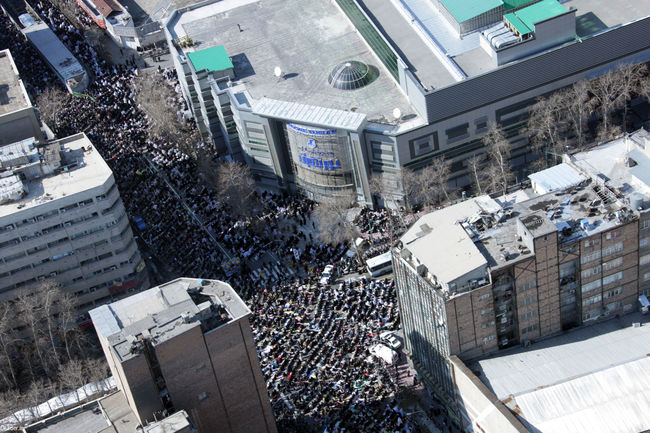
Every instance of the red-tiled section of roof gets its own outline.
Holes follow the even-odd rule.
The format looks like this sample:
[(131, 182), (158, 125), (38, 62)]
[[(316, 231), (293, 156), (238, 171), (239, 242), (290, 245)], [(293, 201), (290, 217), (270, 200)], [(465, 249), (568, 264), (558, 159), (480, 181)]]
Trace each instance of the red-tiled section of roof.
[(112, 0), (92, 0), (101, 15), (106, 18), (113, 12), (120, 12), (121, 10), (119, 6)]

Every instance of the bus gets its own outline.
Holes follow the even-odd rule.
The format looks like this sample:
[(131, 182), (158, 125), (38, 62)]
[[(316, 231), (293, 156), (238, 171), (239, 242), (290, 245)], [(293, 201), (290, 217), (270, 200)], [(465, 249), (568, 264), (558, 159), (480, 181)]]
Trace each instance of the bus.
[(366, 262), (368, 272), (370, 273), (372, 277), (376, 277), (387, 273), (392, 272), (392, 267), (391, 252), (390, 251), (374, 257), (368, 258)]

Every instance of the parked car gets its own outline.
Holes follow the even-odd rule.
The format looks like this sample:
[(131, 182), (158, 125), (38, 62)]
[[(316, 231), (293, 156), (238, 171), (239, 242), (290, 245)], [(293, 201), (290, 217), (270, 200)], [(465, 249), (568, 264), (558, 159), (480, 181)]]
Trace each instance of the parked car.
[(379, 337), (383, 344), (387, 345), (389, 347), (394, 350), (396, 350), (400, 348), (402, 344), (401, 342), (392, 331), (385, 331), (381, 333), (380, 333)]
[(327, 265), (324, 269), (321, 276), (320, 281), (321, 284), (326, 285), (331, 283), (334, 277), (334, 266), (332, 265)]
[(377, 344), (370, 347), (369, 351), (372, 355), (384, 360), (387, 364), (391, 365), (398, 360), (398, 353), (392, 349), (383, 344)]

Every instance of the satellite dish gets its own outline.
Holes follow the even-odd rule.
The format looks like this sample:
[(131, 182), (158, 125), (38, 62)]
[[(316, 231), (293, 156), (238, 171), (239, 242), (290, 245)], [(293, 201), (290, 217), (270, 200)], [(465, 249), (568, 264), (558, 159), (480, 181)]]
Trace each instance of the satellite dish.
[(392, 113), (392, 114), (395, 119), (399, 119), (400, 118), (402, 114), (400, 109), (399, 108), (395, 108)]
[(279, 78), (282, 76), (282, 71), (280, 67), (278, 66), (277, 65), (274, 69), (274, 75)]

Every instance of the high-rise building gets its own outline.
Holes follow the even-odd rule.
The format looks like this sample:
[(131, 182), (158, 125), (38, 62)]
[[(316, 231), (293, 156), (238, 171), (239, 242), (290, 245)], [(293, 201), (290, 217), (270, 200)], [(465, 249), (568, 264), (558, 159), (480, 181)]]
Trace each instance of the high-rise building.
[(1, 50), (0, 55), (0, 146), (31, 138), (43, 142), (44, 137), (31, 102), (9, 50)]
[(111, 170), (85, 134), (82, 133), (46, 143), (28, 139), (0, 147), (0, 258), (0, 300), (14, 299), (19, 289), (29, 289), (37, 286), (47, 279), (55, 279), (67, 292), (76, 295), (80, 311), (87, 311), (98, 303), (106, 303), (126, 292), (147, 288), (149, 283), (145, 267), (132, 233), (127, 215)]
[(613, 3), (605, 0), (466, 0), (319, 0), (306, 5), (298, 0), (203, 2), (171, 12), (164, 28), (184, 95), (206, 140), (212, 137), (220, 152), (244, 158), (256, 176), (269, 185), (300, 189), (317, 200), (345, 192), (356, 193), (359, 203), (372, 203), (369, 179), (374, 174), (383, 175), (385, 197), (402, 197), (401, 170), (421, 168), (441, 156), (451, 163), (450, 189), (469, 185), (467, 158), (486, 151), (481, 140), (492, 121), (508, 132), (512, 147), (511, 163), (520, 171), (539, 154), (531, 151), (525, 129), (529, 110), (538, 97), (629, 63), (650, 61), (650, 45), (646, 36), (650, 30), (650, 6), (645, 2), (624, 0)]
[(393, 262), (407, 353), (429, 389), (443, 398), (453, 408), (455, 380), (449, 356), (456, 355), (463, 360), (476, 358), (515, 345), (529, 343), (574, 327), (593, 323), (601, 319), (629, 313), (650, 305), (650, 234), (650, 180), (647, 175), (650, 164), (650, 134), (641, 130), (631, 135), (571, 156), (565, 155), (563, 163), (529, 176), (533, 187), (502, 198), (476, 197), (423, 216), (407, 231), (393, 250)]
[(229, 284), (220, 281), (180, 278), (111, 304), (95, 308), (90, 314), (118, 388), (124, 393), (130, 407), (142, 424), (152, 420), (159, 414), (164, 415), (181, 409), (186, 411), (199, 432), (249, 433), (275, 432), (276, 428), (249, 323), (250, 311)]

